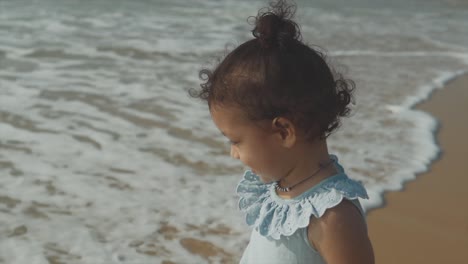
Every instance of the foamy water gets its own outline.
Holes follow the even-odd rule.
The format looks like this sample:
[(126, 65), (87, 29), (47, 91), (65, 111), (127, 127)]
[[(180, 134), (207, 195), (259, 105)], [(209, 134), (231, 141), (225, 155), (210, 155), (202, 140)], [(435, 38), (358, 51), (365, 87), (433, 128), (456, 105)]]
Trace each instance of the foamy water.
[[(245, 167), (227, 156), (228, 145), (212, 123), (205, 105), (188, 97), (186, 89), (199, 86), (198, 70), (213, 63), (225, 50), (250, 38), (246, 18), (264, 4), (259, 1), (203, 1), (195, 6), (184, 1), (44, 1), (0, 1), (0, 263), (236, 263), (248, 240), (249, 231), (237, 206), (234, 190)], [(468, 7), (463, 2), (393, 1), (391, 5), (354, 1), (344, 6), (337, 0), (313, 3), (299, 1), (298, 19), (306, 41), (325, 47), (333, 64), (348, 66), (347, 75), (357, 82), (356, 104), (353, 117), (343, 120), (343, 127), (330, 138), (330, 147), (353, 178), (363, 181), (369, 190), (370, 200), (362, 202), (367, 209), (380, 205), (382, 191), (399, 189), (404, 181), (410, 180), (423, 171), (438, 154), (433, 133), (438, 124), (430, 115), (411, 107), (458, 74), (468, 71)]]

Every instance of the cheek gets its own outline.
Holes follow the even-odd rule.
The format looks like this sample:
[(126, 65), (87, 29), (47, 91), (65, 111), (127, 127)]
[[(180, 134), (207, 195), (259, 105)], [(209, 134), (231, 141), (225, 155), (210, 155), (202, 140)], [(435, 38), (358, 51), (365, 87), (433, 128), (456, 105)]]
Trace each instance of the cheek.
[(270, 182), (281, 178), (283, 164), (281, 156), (281, 149), (271, 140), (270, 135), (258, 134), (246, 141), (238, 148), (241, 162), (252, 169), (257, 174), (261, 177), (263, 182)]
[(274, 152), (267, 148), (260, 146), (247, 153), (243, 156), (241, 156), (241, 160), (244, 164), (252, 169), (256, 173), (263, 178), (267, 178), (271, 181), (275, 180), (281, 176), (276, 175), (281, 171), (282, 162)]
[(285, 156), (285, 153), (280, 150), (272, 148), (267, 150), (264, 154), (262, 163), (264, 163), (263, 168), (265, 172), (271, 181), (276, 181), (284, 177), (288, 172), (290, 167), (287, 159), (290, 157)]

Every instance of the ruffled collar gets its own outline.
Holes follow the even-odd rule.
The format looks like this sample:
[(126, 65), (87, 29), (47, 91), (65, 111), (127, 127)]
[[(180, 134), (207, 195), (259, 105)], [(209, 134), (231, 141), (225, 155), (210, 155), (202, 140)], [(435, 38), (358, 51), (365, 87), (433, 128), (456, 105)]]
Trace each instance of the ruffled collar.
[(236, 193), (240, 196), (239, 203), (240, 210), (246, 213), (246, 221), (249, 226), (253, 226), (262, 236), (269, 237), (279, 241), (281, 235), (290, 236), (298, 229), (308, 226), (311, 216), (319, 218), (325, 213), (326, 209), (331, 208), (337, 205), (345, 198), (351, 200), (359, 198), (369, 199), (367, 193), (361, 182), (350, 179), (345, 173), (336, 156), (330, 154), (330, 158), (334, 160), (335, 165), (339, 173), (327, 178), (300, 195), (291, 199), (285, 199), (278, 196), (273, 183), (266, 184), (260, 181), (259, 177), (251, 171), (247, 170), (237, 187)]

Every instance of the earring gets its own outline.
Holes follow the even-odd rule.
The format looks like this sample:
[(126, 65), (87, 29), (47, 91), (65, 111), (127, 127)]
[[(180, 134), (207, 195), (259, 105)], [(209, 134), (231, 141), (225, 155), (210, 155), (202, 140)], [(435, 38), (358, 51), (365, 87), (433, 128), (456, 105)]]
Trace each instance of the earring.
[(282, 129), (284, 129), (288, 127), (288, 124), (286, 124), (284, 125), (279, 123), (278, 120), (280, 117), (277, 117), (273, 119), (272, 123), (276, 126)]
[(275, 117), (272, 122), (275, 126), (278, 126), (277, 122), (279, 117)]

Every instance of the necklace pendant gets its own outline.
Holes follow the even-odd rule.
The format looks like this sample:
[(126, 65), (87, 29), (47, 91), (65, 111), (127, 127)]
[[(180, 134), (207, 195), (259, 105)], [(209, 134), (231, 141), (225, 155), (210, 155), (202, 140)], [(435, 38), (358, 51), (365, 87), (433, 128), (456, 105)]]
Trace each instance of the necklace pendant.
[(317, 174), (323, 169), (324, 169), (334, 162), (334, 161), (335, 160), (331, 159), (326, 163), (319, 163), (318, 167), (319, 167), (312, 175), (308, 177), (297, 183), (285, 188), (279, 186), (279, 180), (274, 183), (276, 190), (284, 192), (288, 192), (291, 191), (292, 188), (308, 180)]
[(284, 192), (288, 192), (293, 188), (291, 187), (285, 187), (287, 188), (280, 187), (278, 182), (276, 182), (275, 185), (276, 190)]

